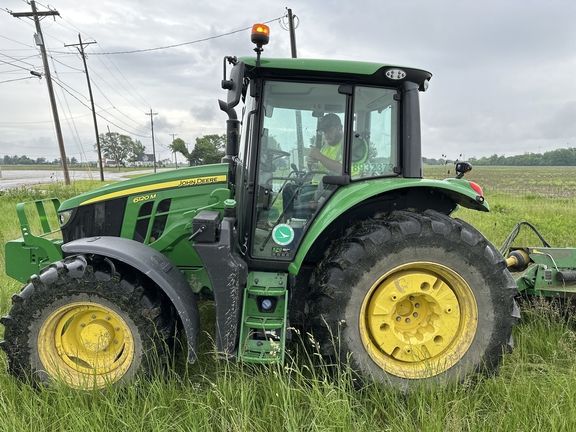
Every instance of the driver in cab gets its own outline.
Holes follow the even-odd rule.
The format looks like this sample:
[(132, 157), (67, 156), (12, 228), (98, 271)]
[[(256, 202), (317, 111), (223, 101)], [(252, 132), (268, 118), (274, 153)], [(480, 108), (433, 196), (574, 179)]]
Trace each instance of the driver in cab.
[(308, 169), (311, 170), (326, 171), (336, 173), (342, 173), (343, 134), (343, 129), (340, 117), (333, 113), (329, 113), (320, 119), (318, 130), (323, 133), (326, 144), (320, 149), (314, 146), (310, 146), (310, 151), (307, 159)]

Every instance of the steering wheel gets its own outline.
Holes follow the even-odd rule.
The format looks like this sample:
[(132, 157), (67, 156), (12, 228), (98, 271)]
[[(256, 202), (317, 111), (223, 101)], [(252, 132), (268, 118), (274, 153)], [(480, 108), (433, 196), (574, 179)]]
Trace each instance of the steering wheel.
[(290, 153), (288, 152), (277, 149), (268, 149), (267, 152), (272, 158), (272, 162), (273, 161), (281, 157), (291, 156), (290, 155)]

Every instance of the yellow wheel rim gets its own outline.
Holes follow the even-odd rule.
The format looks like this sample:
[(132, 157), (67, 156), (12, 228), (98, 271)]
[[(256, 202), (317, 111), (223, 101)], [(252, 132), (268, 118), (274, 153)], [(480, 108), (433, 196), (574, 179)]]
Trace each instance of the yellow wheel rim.
[(463, 278), (453, 270), (439, 264), (427, 262), (417, 262), (400, 266), (382, 276), (370, 289), (363, 302), (360, 315), (360, 332), (363, 344), (372, 360), (388, 373), (404, 378), (413, 379), (420, 379), (437, 375), (447, 370), (461, 360), (469, 348), (476, 333), (478, 318), (478, 310), (472, 290)]
[(98, 304), (86, 302), (75, 302), (59, 308), (48, 317), (41, 326), (38, 338), (38, 350), (40, 359), (47, 373), (53, 378), (64, 382), (73, 388), (90, 387), (94, 386), (101, 388), (120, 379), (128, 371), (134, 359), (135, 348), (131, 331), (125, 321), (115, 312)]

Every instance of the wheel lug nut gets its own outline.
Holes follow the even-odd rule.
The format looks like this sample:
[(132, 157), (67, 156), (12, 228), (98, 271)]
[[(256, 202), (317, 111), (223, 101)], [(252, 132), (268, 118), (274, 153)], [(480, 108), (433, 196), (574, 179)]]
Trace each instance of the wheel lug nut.
[(399, 315), (396, 319), (396, 321), (400, 322), (401, 321), (401, 317)]
[(410, 296), (409, 298), (411, 302), (412, 301), (414, 300), (414, 296)]
[(96, 317), (96, 315), (92, 315), (92, 317), (90, 318), (95, 319)]
[(115, 327), (115, 331), (119, 331), (119, 327)]
[(413, 317), (418, 317), (418, 313), (416, 312), (414, 312), (413, 315)]
[(406, 323), (410, 323), (410, 318), (407, 318), (405, 319)]
[(108, 317), (107, 315), (106, 320), (109, 321), (110, 319), (109, 315)]
[(81, 323), (80, 325), (81, 327), (85, 327), (85, 323)]
[(415, 308), (419, 308), (420, 306), (420, 304), (419, 303), (415, 303), (414, 307), (415, 305)]

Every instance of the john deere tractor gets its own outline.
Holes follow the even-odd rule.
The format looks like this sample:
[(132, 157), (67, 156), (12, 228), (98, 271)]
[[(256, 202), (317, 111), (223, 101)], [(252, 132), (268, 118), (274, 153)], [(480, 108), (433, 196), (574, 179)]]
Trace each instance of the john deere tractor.
[[(24, 284), (20, 293), (14, 295), (12, 309), (0, 322), (6, 327), (1, 347), (7, 354), (9, 373), (46, 382), (59, 381), (77, 389), (125, 382), (154, 368), (153, 359), (164, 359), (183, 346), (188, 362), (196, 362), (200, 327), (198, 296), (213, 298), (216, 320), (215, 349), (220, 358), (263, 364), (284, 361), (294, 327), (312, 333), (322, 355), (349, 365), (358, 376), (403, 388), (418, 382), (454, 382), (483, 371), (492, 372), (510, 346), (512, 328), (519, 314), (513, 299), (518, 290), (502, 255), (481, 233), (462, 220), (450, 217), (460, 206), (484, 212), (490, 211), (480, 186), (461, 178), (472, 166), (459, 162), (456, 177), (437, 181), (422, 178), (419, 94), (427, 89), (432, 74), (423, 70), (377, 63), (324, 60), (263, 58), (261, 54), (269, 36), (267, 26), (255, 25), (252, 33), (256, 56), (243, 58), (225, 57), (222, 86), (228, 96), (219, 106), (228, 116), (226, 154), (221, 163), (168, 171), (108, 185), (65, 201), (50, 199), (17, 205), (23, 238), (6, 243), (6, 273)], [(326, 116), (342, 136), (337, 149), (328, 149)], [(314, 163), (312, 156), (331, 152), (336, 164)], [(49, 210), (58, 214), (60, 227), (50, 226)], [(27, 206), (37, 212), (41, 222), (32, 221)]]

